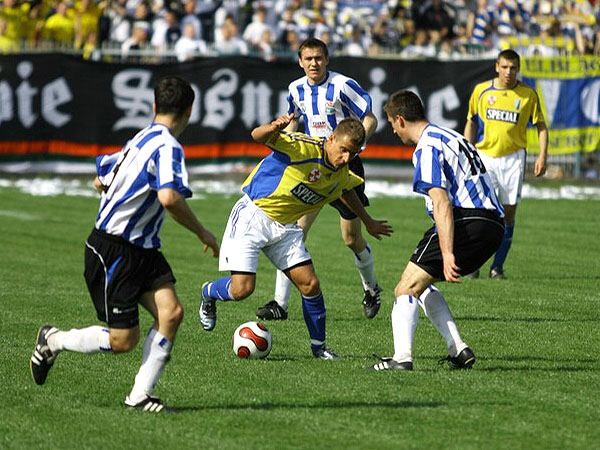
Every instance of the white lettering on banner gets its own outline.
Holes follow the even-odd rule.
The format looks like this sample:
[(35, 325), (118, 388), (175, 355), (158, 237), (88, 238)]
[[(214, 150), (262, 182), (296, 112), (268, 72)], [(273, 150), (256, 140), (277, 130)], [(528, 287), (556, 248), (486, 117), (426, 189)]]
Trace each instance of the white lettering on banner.
[[(288, 114), (288, 106), (289, 106), (287, 101), (288, 91), (286, 90), (284, 91), (279, 91), (278, 102), (278, 111), (276, 115), (277, 117)], [(295, 119), (299, 119), (296, 116)]]
[(588, 85), (582, 90), (580, 98), (581, 104), (581, 109), (584, 116), (594, 124), (600, 124), (600, 79)]
[(71, 118), (71, 115), (63, 113), (58, 110), (58, 107), (73, 100), (73, 96), (63, 76), (46, 85), (42, 90), (42, 115), (45, 120), (56, 128), (63, 126), (69, 122)]
[(224, 130), (233, 119), (235, 115), (235, 110), (234, 103), (232, 99), (238, 88), (239, 82), (239, 77), (232, 69), (220, 69), (213, 74), (212, 79), (217, 81), (213, 87), (207, 89), (205, 97), (205, 105), (206, 113), (202, 122), (202, 126), (215, 128), (219, 130)]
[[(383, 110), (383, 106), (389, 95), (381, 90), (380, 86), (386, 79), (387, 76), (386, 71), (379, 67), (375, 67), (369, 72), (369, 77), (374, 86), (369, 92), (372, 100), (372, 111), (375, 116), (379, 118), (386, 117), (386, 114)], [(381, 131), (387, 124), (387, 120), (378, 120), (376, 131), (377, 132)]]
[[(74, 98), (65, 78), (61, 77), (50, 82), (41, 88), (41, 110), (44, 120), (56, 128), (63, 126), (71, 120), (71, 115), (59, 111), (59, 107), (69, 102)], [(17, 108), (16, 109), (17, 116), (24, 128), (31, 128), (39, 118), (34, 109), (34, 100), (40, 89), (31, 85), (28, 79), (32, 74), (34, 69), (33, 63), (29, 61), (22, 61), (17, 66), (16, 71), (22, 81), (15, 91)], [(10, 84), (3, 80), (0, 84), (0, 123), (9, 122), (15, 118), (14, 97)]]
[(443, 116), (446, 111), (451, 111), (460, 107), (460, 100), (453, 86), (448, 84), (447, 86), (439, 90), (432, 92), (428, 99), (427, 106), (427, 117), (429, 121), (438, 125), (453, 129), (458, 125), (458, 121), (447, 119)]
[(246, 127), (250, 129), (255, 124), (259, 125), (270, 122), (272, 119), (270, 104), (272, 90), (265, 82), (255, 83), (249, 81), (241, 88), (242, 96), (242, 107), (241, 118)]
[(122, 71), (114, 76), (111, 85), (113, 93), (115, 105), (120, 109), (124, 111), (124, 117), (116, 121), (112, 128), (114, 132), (125, 128), (131, 128), (140, 129), (145, 127), (151, 122), (153, 115), (153, 90), (150, 86), (150, 81), (153, 73), (149, 70), (131, 69)]
[(11, 88), (8, 82), (4, 81), (0, 81), (0, 126), (2, 122), (9, 122), (13, 117), (14, 111), (13, 100), (13, 96)]

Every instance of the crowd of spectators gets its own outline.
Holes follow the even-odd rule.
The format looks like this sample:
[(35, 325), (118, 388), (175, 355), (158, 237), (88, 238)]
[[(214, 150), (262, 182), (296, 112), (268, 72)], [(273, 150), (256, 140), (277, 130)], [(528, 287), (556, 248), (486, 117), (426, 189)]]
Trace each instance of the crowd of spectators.
[(308, 37), (316, 37), (326, 42), (333, 53), (355, 56), (397, 56), (410, 58), (429, 57), (452, 59), (487, 54), (494, 56), (500, 49), (512, 47), (524, 55), (600, 54), (600, 0), (329, 0), (0, 0), (0, 53), (19, 51), (30, 48), (44, 49), (56, 47), (81, 50), (85, 58), (97, 59), (116, 54), (119, 59), (152, 62), (169, 56), (181, 61), (208, 55), (253, 55), (269, 60), (294, 57), (301, 42)]

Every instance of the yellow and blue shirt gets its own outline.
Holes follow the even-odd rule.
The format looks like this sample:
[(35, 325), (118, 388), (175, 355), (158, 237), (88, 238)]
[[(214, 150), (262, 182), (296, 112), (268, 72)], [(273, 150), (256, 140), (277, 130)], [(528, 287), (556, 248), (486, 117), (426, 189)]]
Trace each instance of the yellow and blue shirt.
[(243, 183), (242, 189), (258, 207), (266, 213), (272, 220), (285, 224), (294, 223), (304, 215), (318, 210), (324, 205), (338, 198), (345, 192), (364, 182), (364, 180), (349, 170), (347, 165), (337, 169), (327, 162), (324, 147), (326, 138), (314, 138), (302, 133), (293, 133), (279, 132), (271, 135), (266, 143), (273, 152), (259, 163)]
[(467, 120), (475, 120), (479, 126), (476, 139), (476, 147), (485, 154), (494, 157), (503, 156), (527, 147), (527, 125), (530, 121), (533, 125), (544, 120), (537, 94), (534, 89), (522, 82), (518, 82), (514, 88), (508, 89), (502, 89), (494, 86), (495, 80), (491, 80), (476, 85), (470, 99)]

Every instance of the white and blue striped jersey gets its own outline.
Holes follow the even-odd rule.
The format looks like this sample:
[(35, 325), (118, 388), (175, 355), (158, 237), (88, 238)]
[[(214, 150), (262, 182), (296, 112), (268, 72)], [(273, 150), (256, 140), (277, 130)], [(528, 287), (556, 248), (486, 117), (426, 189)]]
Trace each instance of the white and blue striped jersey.
[(500, 217), (504, 217), (504, 211), (495, 193), (492, 181), (474, 146), (462, 135), (450, 129), (431, 124), (428, 124), (423, 131), (413, 155), (412, 161), (415, 168), (413, 183), (413, 191), (425, 195), (427, 212), (433, 220), (433, 203), (428, 194), (429, 189), (436, 187), (446, 190), (452, 207), (483, 209), (497, 211)]
[(170, 188), (179, 192), (184, 198), (191, 197), (192, 193), (188, 186), (188, 175), (185, 167), (184, 154), (182, 147), (165, 125), (154, 123), (136, 134), (119, 153), (96, 157), (97, 174), (100, 180), (107, 189), (102, 193), (99, 212), (95, 224), (96, 228), (109, 234), (119, 236), (135, 245), (146, 248), (157, 248), (161, 246), (159, 232), (165, 216), (165, 212), (157, 197), (157, 191), (164, 188)]
[(372, 100), (368, 93), (353, 79), (336, 72), (328, 71), (325, 79), (318, 85), (310, 85), (306, 76), (298, 79), (290, 83), (288, 89), (288, 113), (293, 113), (296, 119), (302, 117), (305, 125), (305, 134), (316, 137), (330, 137), (339, 122), (348, 117), (354, 117), (361, 120), (372, 110)]

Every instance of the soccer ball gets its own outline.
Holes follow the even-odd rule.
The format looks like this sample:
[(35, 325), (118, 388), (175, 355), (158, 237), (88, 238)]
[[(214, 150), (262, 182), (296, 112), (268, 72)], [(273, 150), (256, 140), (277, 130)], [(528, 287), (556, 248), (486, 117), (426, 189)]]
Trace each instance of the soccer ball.
[(264, 358), (270, 353), (272, 344), (271, 334), (265, 326), (257, 322), (251, 321), (242, 324), (235, 330), (232, 341), (233, 351), (239, 358), (250, 359), (257, 359)]

